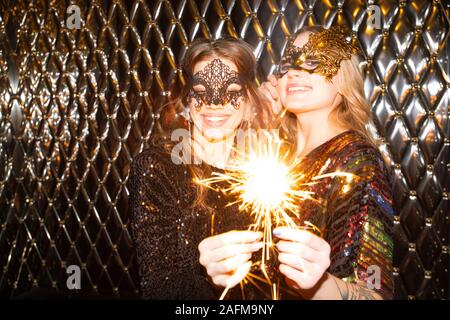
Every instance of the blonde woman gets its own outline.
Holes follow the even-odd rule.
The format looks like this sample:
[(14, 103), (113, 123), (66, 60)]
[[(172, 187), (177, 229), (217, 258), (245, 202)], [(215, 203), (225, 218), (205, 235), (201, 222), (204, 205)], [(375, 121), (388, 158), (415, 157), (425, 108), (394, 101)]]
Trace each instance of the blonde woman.
[[(392, 275), (392, 246), (391, 231), (393, 214), (389, 179), (381, 156), (366, 129), (371, 113), (363, 91), (363, 80), (358, 68), (357, 49), (347, 41), (343, 31), (337, 28), (327, 29), (319, 27), (301, 29), (288, 45), (279, 67), (278, 74), (260, 88), (272, 101), (273, 110), (286, 112), (283, 127), (287, 137), (295, 146), (296, 156), (302, 160), (299, 169), (305, 173), (305, 182), (314, 182), (309, 187), (315, 199), (300, 202), (298, 211), (302, 218), (297, 222), (300, 227), (306, 221), (315, 224), (322, 232), (322, 237), (304, 229), (300, 230), (283, 227), (276, 228), (273, 232), (277, 240), (276, 244), (279, 273), (284, 280), (280, 286), (280, 299), (391, 299), (393, 290)], [(230, 268), (239, 268), (240, 260), (227, 265), (228, 269), (218, 269), (220, 257), (232, 247), (226, 238), (209, 237), (200, 243), (200, 258), (207, 271), (219, 286), (230, 285)], [(239, 279), (234, 279), (231, 285), (236, 285)], [(314, 180), (321, 175), (322, 179)]]
[(352, 174), (351, 178), (333, 177), (318, 181), (312, 188), (320, 202), (307, 201), (300, 206), (299, 211), (304, 219), (314, 223), (323, 230), (323, 238), (311, 233), (283, 228), (275, 229), (274, 233), (279, 239), (277, 246), (279, 252), (280, 272), (285, 275), (288, 282), (306, 299), (391, 299), (393, 292), (392, 269), (392, 256), (393, 248), (391, 235), (393, 215), (392, 200), (389, 178), (382, 157), (367, 130), (371, 117), (370, 108), (364, 96), (363, 79), (358, 66), (357, 48), (348, 42), (341, 28), (306, 27), (299, 31), (287, 48), (280, 64), (277, 77), (271, 77), (262, 89), (272, 100), (273, 108), (287, 111), (284, 123), (285, 130), (296, 145), (297, 156), (302, 159), (302, 166), (310, 180), (318, 175), (336, 172), (344, 172)]

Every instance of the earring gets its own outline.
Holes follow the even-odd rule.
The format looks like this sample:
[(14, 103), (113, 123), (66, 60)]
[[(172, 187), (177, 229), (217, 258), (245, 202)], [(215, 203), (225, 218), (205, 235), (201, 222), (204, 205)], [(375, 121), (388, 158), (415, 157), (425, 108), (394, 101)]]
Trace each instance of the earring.
[(182, 110), (181, 114), (187, 121), (190, 121), (191, 117), (190, 114), (190, 110), (188, 106), (186, 106), (183, 108), (183, 112)]
[(187, 105), (184, 110), (184, 116), (187, 121), (189, 134), (189, 137), (191, 140), (192, 136), (192, 129), (193, 121), (190, 113), (190, 109)]
[(203, 105), (203, 102), (196, 102), (195, 106), (194, 107), (197, 112), (200, 112)]
[(179, 113), (185, 120), (187, 124), (189, 135), (190, 139), (192, 135), (192, 134), (191, 130), (193, 121), (190, 113), (190, 109), (189, 106), (185, 106), (181, 112)]

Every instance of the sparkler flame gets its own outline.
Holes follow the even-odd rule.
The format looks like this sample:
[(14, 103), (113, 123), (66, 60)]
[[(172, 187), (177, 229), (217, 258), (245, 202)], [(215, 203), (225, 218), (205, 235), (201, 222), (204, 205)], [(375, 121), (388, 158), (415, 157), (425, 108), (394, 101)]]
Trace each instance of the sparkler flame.
[[(250, 144), (249, 152), (237, 153), (237, 155), (226, 168), (225, 173), (213, 172), (211, 177), (203, 180), (196, 180), (196, 182), (210, 188), (213, 184), (221, 182), (228, 182), (228, 186), (220, 190), (226, 194), (235, 195), (237, 200), (228, 204), (228, 206), (238, 203), (240, 212), (249, 212), (254, 218), (254, 223), (248, 229), (252, 231), (262, 231), (264, 244), (260, 268), (272, 290), (272, 298), (277, 299), (279, 295), (278, 290), (278, 284), (273, 283), (267, 273), (265, 262), (270, 257), (270, 249), (273, 245), (272, 234), (273, 227), (284, 226), (300, 229), (293, 218), (299, 218), (298, 202), (308, 199), (316, 201), (311, 191), (302, 190), (301, 187), (317, 183), (318, 181), (304, 182), (304, 173), (297, 171), (301, 160), (297, 158), (290, 160), (289, 153), (285, 150), (283, 140), (277, 136), (266, 132), (264, 136), (259, 135), (257, 140), (253, 137), (252, 141), (257, 143)], [(352, 175), (344, 171), (316, 176), (311, 180), (315, 180), (325, 177), (340, 175), (350, 180)], [(230, 287), (226, 287), (220, 298), (222, 301)], [(314, 225), (309, 224), (310, 227), (320, 232)], [(234, 274), (238, 275), (241, 271), (238, 268)], [(253, 278), (257, 275), (249, 275)]]

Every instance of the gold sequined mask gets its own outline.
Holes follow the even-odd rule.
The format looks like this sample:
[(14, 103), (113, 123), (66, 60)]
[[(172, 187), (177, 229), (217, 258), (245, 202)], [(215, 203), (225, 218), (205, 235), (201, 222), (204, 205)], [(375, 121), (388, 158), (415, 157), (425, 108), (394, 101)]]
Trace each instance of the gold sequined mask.
[(350, 59), (352, 54), (356, 54), (360, 51), (357, 47), (347, 41), (345, 33), (343, 29), (339, 27), (334, 27), (317, 33), (311, 33), (307, 42), (302, 48), (298, 47), (293, 44), (295, 39), (291, 39), (283, 56), (278, 69), (278, 73), (280, 77), (284, 76), (290, 69), (302, 70), (312, 74), (313, 73), (324, 76), (327, 82), (331, 82), (333, 77), (339, 70), (341, 61)]
[[(216, 105), (223, 105), (230, 103), (237, 111), (239, 108), (239, 103), (238, 99), (244, 95), (244, 91), (242, 87), (240, 90), (229, 90), (228, 87), (232, 84), (242, 85), (241, 78), (238, 73), (232, 70), (219, 59), (214, 59), (200, 71), (194, 74), (190, 82), (189, 101), (194, 97), (196, 101), (195, 108), (199, 112), (203, 104)], [(197, 85), (201, 85), (205, 88), (201, 90), (195, 90), (193, 87)]]

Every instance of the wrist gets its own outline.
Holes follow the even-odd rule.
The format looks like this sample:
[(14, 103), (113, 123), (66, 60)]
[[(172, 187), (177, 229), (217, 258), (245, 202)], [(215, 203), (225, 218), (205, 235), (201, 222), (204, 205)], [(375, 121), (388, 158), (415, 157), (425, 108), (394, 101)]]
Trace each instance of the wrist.
[(307, 289), (301, 288), (297, 289), (297, 291), (304, 299), (309, 300), (314, 300), (329, 299), (327, 296), (326, 292), (330, 289), (330, 280), (333, 281), (331, 278), (333, 276), (326, 272), (325, 272), (316, 284), (311, 288)]

